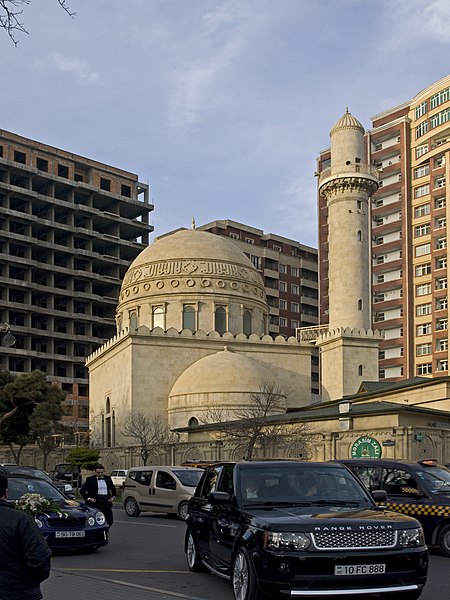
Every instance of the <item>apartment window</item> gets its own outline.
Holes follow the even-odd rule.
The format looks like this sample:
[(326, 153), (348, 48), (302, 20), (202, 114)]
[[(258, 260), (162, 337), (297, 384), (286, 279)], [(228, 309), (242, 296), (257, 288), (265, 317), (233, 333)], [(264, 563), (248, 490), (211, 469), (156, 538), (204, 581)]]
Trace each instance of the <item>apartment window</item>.
[(431, 283), (427, 283), (425, 284), (417, 285), (416, 288), (416, 296), (422, 296), (427, 295), (431, 293)]
[(291, 320), (291, 326), (294, 330), (295, 329), (300, 327), (300, 321), (298, 320)]
[(377, 277), (377, 283), (383, 283), (384, 281), (384, 274), (378, 274)]
[(423, 263), (425, 264), (418, 265), (416, 266), (415, 271), (417, 277), (427, 275), (431, 273), (431, 263)]
[(446, 296), (445, 298), (441, 298), (436, 300), (436, 310), (446, 310), (448, 307), (448, 301)]
[(445, 157), (442, 155), (438, 157), (435, 157), (434, 162), (434, 168), (440, 168), (444, 166), (445, 166)]
[(420, 344), (416, 346), (416, 356), (422, 356), (427, 355), (432, 353), (432, 347), (431, 343), (423, 343), (425, 344)]
[(291, 293), (294, 295), (299, 295), (299, 286), (296, 284), (291, 284)]
[(282, 250), (281, 246), (275, 245), (272, 246), (273, 250), (280, 251)]
[(385, 350), (379, 350), (379, 360), (381, 360), (385, 359)]
[(437, 249), (445, 249), (446, 247), (446, 239), (444, 236), (443, 238), (439, 238), (436, 240), (435, 247)]
[(287, 301), (285, 299), (281, 299), (280, 297), (279, 302), (279, 309), (282, 310), (287, 310)]
[(434, 95), (430, 97), (430, 109), (432, 109), (449, 100), (450, 96), (450, 88), (446, 88), (446, 89), (440, 91)]
[(383, 264), (385, 261), (385, 257), (384, 255), (380, 255), (376, 257), (376, 264)]
[(422, 324), (417, 326), (416, 331), (417, 336), (432, 334), (432, 328), (431, 323), (425, 323), (427, 324)]
[(291, 303), (291, 311), (297, 313), (301, 312), (300, 311), (300, 308), (298, 303)]
[(251, 261), (256, 269), (261, 270), (261, 257), (253, 255), (250, 256)]
[(429, 175), (430, 171), (429, 164), (426, 164), (414, 169), (414, 178), (418, 178), (423, 177)]
[(383, 312), (376, 312), (374, 315), (374, 322), (381, 322), (385, 320), (385, 313)]
[(448, 351), (448, 338), (443, 338), (436, 341), (436, 350), (440, 352), (441, 351)]
[(375, 217), (374, 220), (375, 226), (379, 226), (383, 225), (384, 221), (384, 218), (382, 217)]
[(184, 305), (183, 308), (182, 319), (182, 323), (183, 329), (188, 329), (192, 331), (196, 331), (196, 311), (194, 305)]
[(374, 202), (376, 208), (382, 207), (384, 205), (384, 201), (381, 197), (380, 199), (376, 199)]
[(416, 107), (415, 112), (415, 118), (418, 119), (424, 115), (427, 111), (427, 102), (426, 100), (424, 101)]
[(375, 245), (382, 245), (384, 243), (384, 239), (383, 236), (378, 236), (374, 238)]
[(248, 336), (251, 334), (252, 330), (252, 316), (250, 311), (249, 310), (245, 310), (243, 314), (243, 333)]
[(416, 309), (416, 315), (418, 316), (422, 316), (431, 314), (432, 310), (432, 306), (430, 302), (426, 304), (422, 304), (417, 306)]
[(417, 374), (419, 375), (423, 375), (432, 374), (432, 364), (430, 363), (425, 363), (423, 364), (419, 364), (417, 367)]
[(239, 234), (232, 232), (229, 233), (229, 237), (231, 237), (233, 239), (239, 240), (240, 238)]
[(437, 371), (448, 371), (448, 360), (446, 359), (442, 359), (437, 362)]
[(442, 177), (435, 178), (434, 183), (434, 189), (443, 188), (446, 186), (446, 179), (444, 176)]
[(107, 191), (110, 191), (111, 189), (111, 182), (109, 179), (101, 178), (100, 179), (100, 189)]
[(415, 236), (418, 237), (426, 235), (430, 233), (430, 225), (428, 224), (421, 224), (423, 225), (416, 226), (415, 229)]
[(287, 327), (287, 319), (284, 317), (279, 317), (279, 326), (285, 328)]
[(446, 330), (448, 329), (448, 318), (442, 318), (436, 320), (436, 329), (437, 331)]
[(285, 264), (279, 263), (279, 272), (283, 274), (286, 274), (287, 272), (287, 265)]
[(445, 196), (441, 196), (443, 197), (435, 198), (434, 203), (434, 208), (436, 209), (440, 209), (445, 208), (446, 204), (446, 200)]
[(447, 289), (447, 279), (446, 277), (444, 278), (438, 278), (436, 281), (436, 287), (435, 289), (439, 290), (443, 289)]
[(436, 259), (436, 269), (440, 269), (447, 268), (447, 256), (443, 256)]
[(255, 243), (254, 239), (246, 237), (245, 238), (245, 242), (250, 244), (254, 244)]
[(430, 118), (430, 128), (434, 128), (450, 120), (450, 109), (446, 109), (442, 111), (441, 111)]
[(445, 228), (446, 226), (446, 217), (440, 217), (435, 219), (435, 228)]
[(287, 290), (287, 283), (285, 281), (281, 281), (280, 279), (279, 284), (279, 291), (286, 292)]
[(297, 267), (291, 266), (291, 275), (295, 277), (298, 277), (299, 273), (299, 269)]
[(417, 139), (423, 135), (428, 132), (428, 121), (426, 120), (421, 123), (415, 128), (416, 135), (416, 139)]
[(385, 372), (385, 370), (384, 369), (380, 369), (379, 372), (379, 379), (381, 380), (385, 378), (386, 377)]
[(419, 186), (414, 189), (414, 197), (417, 198), (422, 197), (430, 193), (430, 185), (428, 184), (424, 184), (426, 185)]
[(429, 204), (425, 204), (418, 206), (414, 209), (414, 213), (416, 218), (428, 215), (430, 214), (430, 204), (428, 203)]
[(22, 164), (26, 164), (26, 154), (23, 152), (15, 150), (14, 153), (14, 161)]
[(416, 147), (416, 158), (418, 158), (428, 152), (428, 143), (426, 144), (420, 145)]
[(430, 242), (426, 244), (420, 245), (415, 247), (415, 256), (417, 257), (425, 255), (430, 253), (431, 251), (431, 247)]
[(59, 177), (68, 178), (69, 176), (69, 170), (68, 166), (60, 164), (58, 164), (57, 172)]
[(374, 296), (374, 303), (383, 302), (385, 299), (385, 295), (382, 293), (376, 293)]
[(40, 158), (37, 158), (36, 161), (36, 168), (39, 170), (46, 172), (48, 172), (48, 161)]

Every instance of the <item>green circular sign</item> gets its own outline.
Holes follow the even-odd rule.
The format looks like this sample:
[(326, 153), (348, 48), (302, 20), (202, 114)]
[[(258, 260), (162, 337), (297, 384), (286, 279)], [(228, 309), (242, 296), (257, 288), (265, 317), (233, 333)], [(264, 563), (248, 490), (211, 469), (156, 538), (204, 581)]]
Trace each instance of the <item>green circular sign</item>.
[(355, 441), (352, 445), (351, 450), (351, 458), (380, 458), (382, 453), (382, 448), (380, 444), (376, 439), (369, 436), (362, 436)]

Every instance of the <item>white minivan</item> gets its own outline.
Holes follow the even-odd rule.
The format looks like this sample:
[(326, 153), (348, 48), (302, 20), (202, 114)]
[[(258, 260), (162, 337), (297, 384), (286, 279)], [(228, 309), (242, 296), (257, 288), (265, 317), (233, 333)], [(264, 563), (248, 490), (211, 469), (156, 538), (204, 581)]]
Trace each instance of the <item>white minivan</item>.
[(186, 519), (188, 514), (187, 505), (188, 501), (195, 491), (197, 485), (205, 469), (180, 466), (144, 466), (129, 469), (127, 476), (123, 485), (122, 499), (125, 512), (128, 516), (137, 517), (142, 512), (151, 512), (177, 514), (182, 520)]

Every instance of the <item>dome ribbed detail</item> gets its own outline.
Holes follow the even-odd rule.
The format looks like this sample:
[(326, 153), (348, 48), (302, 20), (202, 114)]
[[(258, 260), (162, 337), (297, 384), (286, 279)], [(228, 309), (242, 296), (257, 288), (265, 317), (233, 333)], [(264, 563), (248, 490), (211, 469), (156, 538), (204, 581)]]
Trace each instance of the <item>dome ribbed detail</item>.
[(339, 119), (332, 129), (330, 135), (337, 129), (360, 129), (364, 134), (364, 127), (347, 109), (346, 113)]

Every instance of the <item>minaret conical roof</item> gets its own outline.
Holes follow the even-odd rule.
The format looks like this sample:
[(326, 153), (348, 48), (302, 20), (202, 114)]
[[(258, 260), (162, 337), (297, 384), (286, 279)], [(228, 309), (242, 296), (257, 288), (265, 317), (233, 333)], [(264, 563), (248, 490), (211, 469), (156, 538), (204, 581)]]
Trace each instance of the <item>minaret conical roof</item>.
[(332, 129), (330, 135), (338, 129), (360, 129), (364, 134), (364, 128), (362, 124), (349, 112), (348, 107), (344, 114), (337, 122)]

